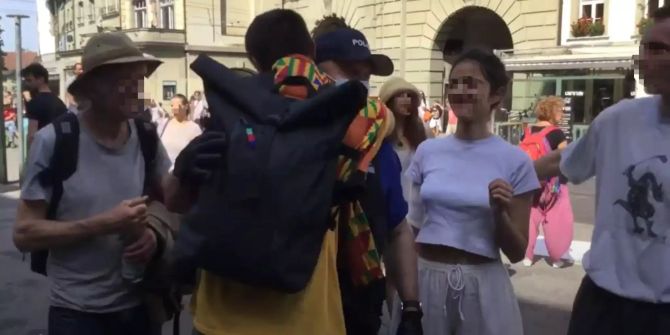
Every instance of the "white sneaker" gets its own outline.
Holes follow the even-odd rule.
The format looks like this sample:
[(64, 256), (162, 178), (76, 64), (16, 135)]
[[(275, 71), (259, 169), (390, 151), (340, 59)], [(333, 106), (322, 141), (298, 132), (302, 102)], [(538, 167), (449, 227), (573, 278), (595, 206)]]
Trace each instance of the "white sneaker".
[(552, 262), (552, 267), (558, 269), (559, 269), (565, 266), (565, 262), (564, 262), (561, 260), (558, 261), (553, 263)]
[(525, 258), (524, 259), (522, 262), (522, 264), (526, 267), (531, 267), (533, 264), (532, 260)]

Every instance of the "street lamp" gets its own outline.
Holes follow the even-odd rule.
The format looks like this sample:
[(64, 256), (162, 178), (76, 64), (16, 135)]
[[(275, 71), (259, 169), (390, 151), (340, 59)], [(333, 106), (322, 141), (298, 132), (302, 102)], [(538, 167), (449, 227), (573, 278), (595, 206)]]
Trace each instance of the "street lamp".
[(6, 15), (6, 17), (15, 19), (15, 31), (16, 35), (15, 39), (16, 47), (16, 66), (15, 70), (16, 74), (16, 83), (15, 87), (16, 101), (16, 108), (18, 127), (17, 127), (20, 135), (21, 145), (21, 159), (19, 163), (19, 171), (22, 176), (22, 170), (27, 151), (26, 148), (27, 144), (23, 118), (23, 109), (21, 73), (22, 67), (22, 49), (21, 20), (30, 17), (26, 15), (12, 14), (14, 15)]
[[(7, 177), (6, 141), (5, 127), (4, 124), (0, 128), (0, 145), (2, 146), (0, 149), (0, 184), (5, 184), (8, 182)], [(4, 80), (3, 76), (4, 70), (4, 58), (6, 54), (2, 50), (4, 43), (2, 37), (3, 30), (0, 25), (0, 93), (3, 93), (3, 102), (2, 106), (4, 115), (4, 93), (3, 84)]]

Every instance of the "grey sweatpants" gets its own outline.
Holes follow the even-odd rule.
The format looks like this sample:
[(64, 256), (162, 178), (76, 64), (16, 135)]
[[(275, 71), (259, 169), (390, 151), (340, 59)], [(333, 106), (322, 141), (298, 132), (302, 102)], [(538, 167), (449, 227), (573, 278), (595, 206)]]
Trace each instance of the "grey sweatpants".
[[(523, 335), (523, 329), (519, 306), (510, 281), (508, 273), (503, 264), (499, 261), (478, 265), (454, 265), (428, 261), (423, 259), (419, 259), (419, 277), (420, 297), (424, 314), (423, 321), (424, 334), (429, 335)], [(391, 318), (390, 334), (394, 334), (400, 321), (400, 310), (399, 299), (394, 299), (394, 309)]]

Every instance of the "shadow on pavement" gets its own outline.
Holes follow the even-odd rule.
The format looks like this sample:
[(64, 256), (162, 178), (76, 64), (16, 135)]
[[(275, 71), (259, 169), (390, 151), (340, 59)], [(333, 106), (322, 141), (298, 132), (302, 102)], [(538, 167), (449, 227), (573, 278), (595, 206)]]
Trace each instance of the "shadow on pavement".
[(570, 310), (559, 308), (561, 307), (550, 306), (530, 301), (523, 299), (519, 299), (519, 304), (523, 320), (525, 335), (566, 335), (568, 328), (571, 312)]

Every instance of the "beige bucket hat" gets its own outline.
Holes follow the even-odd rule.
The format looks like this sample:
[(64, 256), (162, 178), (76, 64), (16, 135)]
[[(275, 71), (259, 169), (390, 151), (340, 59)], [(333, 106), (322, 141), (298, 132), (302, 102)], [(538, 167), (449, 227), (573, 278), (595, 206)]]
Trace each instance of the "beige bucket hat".
[(392, 97), (398, 93), (405, 91), (410, 92), (420, 98), (420, 92), (415, 86), (404, 79), (399, 77), (391, 77), (382, 85), (379, 92), (379, 97), (386, 105)]
[(129, 37), (125, 33), (117, 32), (106, 32), (97, 34), (91, 37), (84, 48), (81, 62), (84, 70), (68, 88), (68, 92), (73, 93), (79, 91), (90, 79), (90, 74), (96, 69), (105, 65), (118, 64), (147, 63), (147, 72), (145, 76), (151, 75), (162, 62), (154, 57), (141, 52)]

